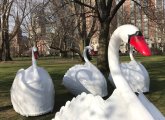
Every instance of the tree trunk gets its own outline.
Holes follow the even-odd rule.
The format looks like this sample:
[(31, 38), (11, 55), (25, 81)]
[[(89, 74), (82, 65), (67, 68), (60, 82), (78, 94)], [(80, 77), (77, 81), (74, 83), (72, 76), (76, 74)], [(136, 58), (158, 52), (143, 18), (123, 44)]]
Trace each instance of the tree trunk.
[(109, 34), (109, 22), (107, 21), (103, 21), (105, 22), (102, 22), (100, 27), (101, 27), (100, 29), (99, 42), (98, 56), (97, 61), (97, 65), (99, 69), (102, 73), (106, 73), (108, 71), (109, 73), (108, 60), (108, 50)]
[(80, 40), (79, 45), (81, 55), (83, 53), (84, 45), (84, 40)]
[[(2, 41), (2, 31), (0, 30), (0, 61), (2, 61), (2, 53), (3, 53), (3, 41)], [(1, 28), (0, 28), (1, 29)]]
[(63, 58), (67, 58), (68, 56), (68, 52), (66, 51), (62, 51), (64, 52), (61, 52)]
[(4, 56), (5, 54), (4, 59), (6, 61), (11, 61), (12, 59), (10, 53), (10, 49), (9, 36), (8, 31), (5, 31), (4, 34), (4, 42), (5, 52)]
[(2, 46), (3, 48), (3, 44), (0, 44), (0, 61), (2, 61), (2, 56), (3, 50)]

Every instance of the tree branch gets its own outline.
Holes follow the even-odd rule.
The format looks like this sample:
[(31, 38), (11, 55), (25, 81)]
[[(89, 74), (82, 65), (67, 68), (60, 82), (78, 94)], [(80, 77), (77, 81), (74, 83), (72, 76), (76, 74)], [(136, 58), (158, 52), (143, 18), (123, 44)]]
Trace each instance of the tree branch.
[(112, 11), (110, 16), (109, 16), (108, 20), (111, 21), (117, 12), (118, 10), (123, 4), (126, 0), (121, 0), (115, 7)]
[(87, 7), (91, 9), (95, 10), (95, 7), (93, 7), (78, 0), (74, 0), (70, 1), (78, 4), (79, 4), (79, 5)]

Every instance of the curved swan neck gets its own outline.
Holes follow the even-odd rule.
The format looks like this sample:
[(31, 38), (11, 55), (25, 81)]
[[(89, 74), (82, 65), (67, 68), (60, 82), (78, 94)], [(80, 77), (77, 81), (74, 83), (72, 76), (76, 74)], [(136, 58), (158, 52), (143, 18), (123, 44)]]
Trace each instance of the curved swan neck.
[(32, 65), (33, 67), (37, 67), (37, 62), (34, 56), (34, 52), (32, 48)]
[(133, 112), (138, 112), (142, 115), (138, 116), (137, 115), (137, 120), (143, 119), (144, 116), (145, 120), (154, 120), (150, 113), (148, 111), (142, 104), (137, 97), (133, 92), (130, 87), (126, 80), (122, 74), (121, 67), (120, 69), (119, 56), (119, 47), (122, 39), (121, 38), (120, 33), (124, 32), (123, 31), (123, 29), (117, 29), (112, 35), (111, 39), (110, 40), (108, 50), (108, 54), (109, 66), (114, 83), (116, 87), (120, 92), (122, 96), (124, 101), (131, 104), (131, 106), (128, 106), (128, 109)]
[(127, 89), (131, 90), (123, 75), (122, 74), (120, 67), (119, 58), (119, 48), (121, 41), (120, 37), (114, 32), (112, 35), (110, 42), (109, 41), (108, 54), (109, 66), (112, 76), (112, 77), (114, 80), (114, 82), (117, 88), (125, 90), (127, 90)]
[(133, 47), (131, 45), (130, 48), (129, 55), (131, 60), (135, 60), (133, 54)]
[(85, 47), (85, 48), (83, 52), (84, 59), (86, 63), (90, 63), (90, 62), (87, 57), (87, 53), (89, 48), (87, 47), (89, 46)]
[(39, 72), (37, 68), (37, 62), (35, 58), (33, 48), (32, 51), (32, 64), (33, 76), (34, 80), (40, 80), (39, 77)]

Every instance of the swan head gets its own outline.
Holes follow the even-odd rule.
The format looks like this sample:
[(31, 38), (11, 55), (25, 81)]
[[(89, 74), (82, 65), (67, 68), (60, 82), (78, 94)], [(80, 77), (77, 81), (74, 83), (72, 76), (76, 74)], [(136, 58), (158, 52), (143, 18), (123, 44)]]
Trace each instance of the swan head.
[[(86, 46), (83, 53), (84, 57), (86, 57), (86, 50), (87, 52), (92, 53), (93, 52), (93, 48), (90, 46)], [(87, 51), (87, 50), (88, 50), (89, 51)]]
[(84, 59), (86, 63), (90, 63), (87, 57), (87, 53), (91, 54), (93, 49), (91, 46), (87, 46), (84, 48), (83, 55)]
[(86, 49), (89, 50), (89, 53), (93, 52), (93, 47), (89, 46), (86, 46)]
[(32, 51), (34, 55), (34, 58), (37, 59), (38, 59), (38, 55), (39, 57), (38, 52), (38, 51), (36, 46), (33, 46)]
[(124, 42), (128, 43), (132, 46), (140, 53), (145, 56), (150, 56), (151, 54), (151, 52), (146, 42), (144, 37), (139, 29), (135, 26), (130, 24), (125, 24), (127, 25), (123, 25), (118, 28), (120, 29), (116, 31), (116, 32)]
[(90, 50), (94, 49), (90, 46), (87, 46), (85, 47), (89, 50)]

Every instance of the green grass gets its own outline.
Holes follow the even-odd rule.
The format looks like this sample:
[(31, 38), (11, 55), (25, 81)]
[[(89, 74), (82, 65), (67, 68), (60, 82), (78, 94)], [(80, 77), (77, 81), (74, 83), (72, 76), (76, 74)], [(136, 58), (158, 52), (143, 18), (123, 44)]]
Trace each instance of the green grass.
[[(55, 88), (55, 104), (53, 112), (48, 114), (36, 117), (24, 117), (16, 113), (13, 109), (10, 98), (10, 89), (16, 73), (20, 68), (25, 68), (25, 69), (31, 65), (31, 61), (30, 58), (24, 58), (22, 59), (15, 59), (14, 61), (8, 62), (1, 62), (0, 65), (0, 120), (49, 120), (53, 118), (55, 114), (60, 108), (63, 104), (64, 105), (67, 100), (71, 100), (74, 96), (69, 93), (63, 85), (61, 85), (62, 80), (63, 76), (68, 69), (72, 66), (81, 62), (76, 59), (77, 60), (67, 59), (52, 59), (54, 58), (48, 59), (41, 59), (38, 61), (38, 65), (44, 67), (49, 73), (53, 80)], [(146, 95), (152, 103), (158, 107), (161, 112), (165, 115), (165, 69), (164, 71), (165, 65), (165, 56), (158, 56), (146, 57), (136, 56), (136, 61), (141, 61), (144, 66), (145, 66), (149, 73), (151, 81), (151, 88), (150, 93), (146, 94)], [(130, 59), (127, 57), (122, 55), (121, 60), (123, 61), (127, 61)], [(113, 91), (109, 91), (110, 93)]]

